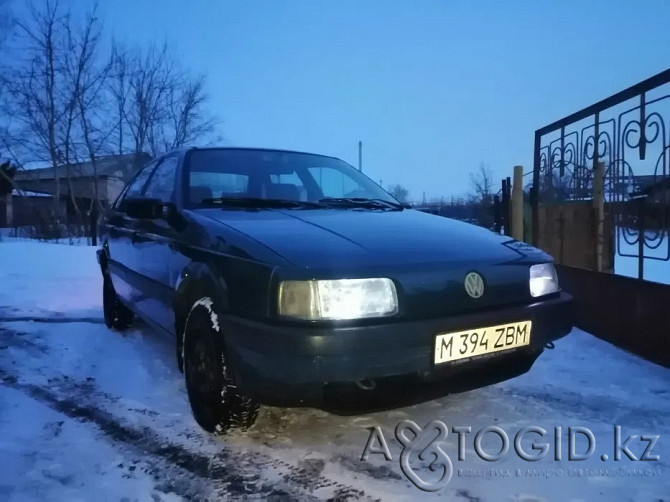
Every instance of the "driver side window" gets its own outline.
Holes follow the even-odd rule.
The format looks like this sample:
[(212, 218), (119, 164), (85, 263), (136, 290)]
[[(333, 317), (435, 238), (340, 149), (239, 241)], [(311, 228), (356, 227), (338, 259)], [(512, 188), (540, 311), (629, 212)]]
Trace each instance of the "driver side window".
[(156, 165), (156, 161), (152, 161), (139, 171), (139, 172), (126, 188), (124, 193), (122, 193), (122, 199), (118, 205), (119, 206), (119, 210), (124, 211), (124, 203), (126, 199), (137, 197), (141, 197), (144, 186)]
[(164, 159), (154, 171), (145, 188), (144, 193), (146, 197), (158, 199), (164, 202), (174, 202), (175, 183), (178, 160), (176, 156), (172, 156)]

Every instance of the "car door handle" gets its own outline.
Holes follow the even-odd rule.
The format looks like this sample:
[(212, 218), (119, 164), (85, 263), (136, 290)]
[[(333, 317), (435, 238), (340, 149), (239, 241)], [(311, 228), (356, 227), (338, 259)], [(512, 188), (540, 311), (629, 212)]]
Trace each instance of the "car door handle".
[(134, 243), (138, 242), (140, 238), (140, 236), (139, 232), (135, 231), (133, 231), (131, 237), (131, 242)]

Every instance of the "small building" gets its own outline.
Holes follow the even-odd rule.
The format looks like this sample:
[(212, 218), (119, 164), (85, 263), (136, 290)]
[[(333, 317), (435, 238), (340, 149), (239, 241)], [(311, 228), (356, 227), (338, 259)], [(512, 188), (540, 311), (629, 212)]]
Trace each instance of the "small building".
[(63, 213), (69, 218), (75, 214), (73, 199), (82, 213), (89, 212), (97, 196), (103, 207), (108, 206), (117, 198), (127, 182), (151, 157), (145, 153), (106, 156), (97, 158), (95, 165), (91, 162), (82, 162), (59, 166), (55, 169), (51, 167), (18, 170), (14, 176), (14, 190), (11, 196), (4, 196), (0, 202), (0, 226), (34, 225), (39, 215), (44, 216), (56, 208), (53, 197), (56, 192), (56, 178), (58, 179), (59, 191), (64, 209)]
[[(5, 196), (0, 198), (0, 228), (5, 227), (19, 227), (38, 224), (45, 220), (54, 208), (54, 204), (53, 197), (49, 194), (14, 189), (11, 193), (11, 197)], [(59, 204), (61, 213), (66, 211), (66, 204), (65, 200), (61, 200)]]
[[(72, 195), (77, 199), (93, 200), (97, 189), (98, 198), (106, 205), (114, 201), (120, 193), (128, 179), (133, 176), (135, 172), (151, 158), (147, 153), (98, 157), (94, 166), (92, 162), (82, 162), (57, 167), (60, 194), (70, 197), (70, 186), (72, 191)], [(19, 170), (14, 177), (15, 187), (21, 190), (51, 194), (55, 193), (56, 178), (53, 167)]]

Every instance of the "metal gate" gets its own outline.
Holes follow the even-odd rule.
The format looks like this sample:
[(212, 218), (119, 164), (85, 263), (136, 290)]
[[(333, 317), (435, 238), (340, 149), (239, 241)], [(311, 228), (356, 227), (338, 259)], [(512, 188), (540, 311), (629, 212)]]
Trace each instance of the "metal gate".
[[(670, 262), (670, 241), (668, 237), (670, 214), (670, 133), (665, 120), (670, 118), (670, 69), (535, 131), (534, 165), (531, 195), (532, 213), (532, 243), (538, 246), (543, 229), (540, 223), (540, 205), (566, 201), (588, 201), (593, 198), (594, 166), (604, 164), (604, 198), (607, 212), (613, 223), (613, 235), (615, 250), (619, 257), (637, 258), (637, 274), (640, 279), (645, 277), (644, 265), (650, 261)], [(668, 282), (670, 282), (670, 267), (668, 267)]]
[[(533, 180), (530, 196), (532, 211), (532, 244), (539, 246), (558, 236), (560, 249), (573, 247), (586, 253), (584, 263), (557, 267), (561, 283), (575, 298), (576, 325), (600, 337), (666, 366), (670, 366), (670, 242), (668, 235), (670, 219), (670, 130), (665, 121), (670, 118), (670, 69), (537, 130), (535, 136)], [(595, 225), (613, 249), (613, 274), (593, 271), (610, 269), (590, 266), (588, 256), (593, 255), (597, 239), (580, 241), (576, 236), (580, 225), (587, 231)], [(571, 206), (586, 208), (581, 215), (558, 215)], [(588, 209), (595, 207), (596, 193), (600, 206), (599, 220), (594, 222)]]

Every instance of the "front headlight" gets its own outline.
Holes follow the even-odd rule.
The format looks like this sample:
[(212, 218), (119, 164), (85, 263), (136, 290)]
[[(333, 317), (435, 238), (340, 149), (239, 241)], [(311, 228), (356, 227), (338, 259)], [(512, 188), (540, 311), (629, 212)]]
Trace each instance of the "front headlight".
[(365, 279), (316, 280), (298, 281), (284, 281), (280, 283), (279, 290), (278, 306), (280, 315), (308, 320), (337, 320), (367, 318), (390, 316), (398, 313), (398, 301), (394, 283), (388, 278), (370, 278)]
[(530, 278), (529, 280), (530, 292), (533, 297), (538, 297), (559, 291), (558, 281), (554, 266), (552, 263), (542, 263), (544, 264), (532, 265), (530, 268)]

